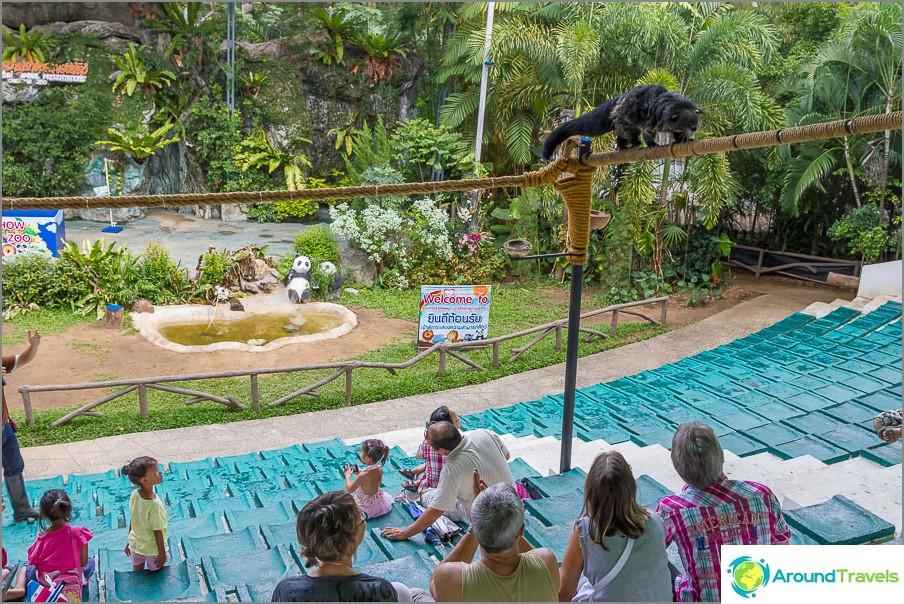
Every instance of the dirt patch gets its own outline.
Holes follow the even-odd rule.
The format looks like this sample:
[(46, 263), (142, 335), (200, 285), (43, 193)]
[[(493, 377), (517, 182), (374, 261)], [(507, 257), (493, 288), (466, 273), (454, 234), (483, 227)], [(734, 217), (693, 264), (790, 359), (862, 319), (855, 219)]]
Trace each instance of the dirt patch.
[[(377, 349), (391, 343), (413, 339), (417, 326), (413, 322), (385, 317), (381, 310), (350, 307), (358, 316), (358, 326), (347, 335), (331, 340), (286, 346), (270, 352), (221, 351), (202, 353), (183, 353), (170, 351), (151, 344), (138, 333), (121, 333), (105, 330), (102, 322), (78, 325), (63, 333), (42, 338), (40, 351), (33, 361), (10, 376), (7, 392), (12, 406), (19, 407), (22, 403), (15, 387), (26, 384), (69, 384), (113, 379), (244, 370), (254, 367), (263, 368), (284, 367), (344, 359)], [(35, 409), (57, 408), (94, 400), (102, 396), (101, 390), (36, 393), (31, 397)], [(18, 346), (13, 349), (18, 352), (22, 347)]]
[[(380, 310), (351, 307), (358, 316), (358, 325), (351, 333), (333, 340), (288, 346), (269, 352), (224, 351), (201, 353), (181, 353), (166, 350), (151, 344), (139, 334), (106, 331), (102, 322), (78, 325), (61, 334), (44, 337), (37, 358), (9, 377), (8, 393), (10, 405), (21, 409), (21, 399), (15, 387), (25, 384), (71, 384), (113, 379), (215, 372), (256, 368), (284, 367), (346, 359), (393, 343), (413, 340), (417, 326), (414, 322), (388, 318)], [(738, 276), (722, 299), (698, 307), (684, 308), (680, 296), (673, 297), (668, 304), (667, 323), (675, 329), (714, 315), (754, 297), (765, 294), (779, 295), (802, 308), (815, 301), (829, 302), (838, 298), (853, 299), (853, 292), (822, 286), (814, 286), (795, 281)], [(62, 407), (95, 400), (101, 396), (99, 389), (56, 393), (36, 393), (31, 400), (36, 409)], [(661, 306), (655, 305), (635, 309), (656, 320), (661, 317)], [(568, 299), (568, 290), (540, 288), (554, 299)], [(606, 314), (592, 319), (585, 324), (609, 325), (612, 315)], [(642, 321), (642, 318), (620, 313), (619, 323)], [(11, 348), (18, 353), (22, 345)]]

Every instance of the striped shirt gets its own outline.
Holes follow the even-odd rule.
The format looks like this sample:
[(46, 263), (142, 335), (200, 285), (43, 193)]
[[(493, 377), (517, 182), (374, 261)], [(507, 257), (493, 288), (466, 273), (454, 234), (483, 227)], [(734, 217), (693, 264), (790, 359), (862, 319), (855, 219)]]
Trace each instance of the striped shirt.
[(720, 601), (720, 582), (721, 574), (720, 545), (764, 545), (784, 542), (791, 538), (791, 531), (784, 519), (778, 500), (769, 488), (759, 483), (729, 479), (723, 474), (721, 481), (701, 490), (685, 485), (681, 493), (662, 497), (656, 509), (666, 525), (666, 545), (676, 542), (687, 575), (677, 580), (676, 591), (678, 601)]
[(439, 483), (439, 476), (446, 460), (446, 456), (440, 454), (424, 440), (420, 446), (416, 455), (417, 458), (425, 460), (425, 469), (424, 476), (419, 487), (419, 492), (423, 493), (427, 488), (436, 488)]

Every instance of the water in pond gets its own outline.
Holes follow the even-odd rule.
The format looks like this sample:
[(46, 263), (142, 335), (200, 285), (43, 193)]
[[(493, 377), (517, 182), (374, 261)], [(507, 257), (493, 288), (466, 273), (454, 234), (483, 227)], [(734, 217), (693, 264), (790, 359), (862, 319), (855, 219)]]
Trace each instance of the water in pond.
[(256, 314), (243, 319), (231, 320), (215, 320), (211, 323), (204, 321), (162, 326), (157, 330), (165, 339), (178, 344), (188, 346), (200, 346), (223, 342), (236, 342), (257, 345), (263, 345), (279, 338), (291, 337), (320, 333), (342, 325), (342, 319), (335, 314), (320, 312), (304, 312), (306, 313)]

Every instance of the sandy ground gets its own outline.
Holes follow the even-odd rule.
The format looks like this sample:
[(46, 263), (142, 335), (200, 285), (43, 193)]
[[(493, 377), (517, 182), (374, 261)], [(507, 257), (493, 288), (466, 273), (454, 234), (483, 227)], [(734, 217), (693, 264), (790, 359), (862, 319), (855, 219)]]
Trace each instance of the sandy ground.
[[(21, 397), (15, 388), (25, 384), (72, 384), (112, 379), (214, 372), (257, 368), (282, 367), (350, 358), (391, 343), (413, 339), (416, 329), (415, 322), (386, 318), (380, 310), (349, 307), (358, 314), (358, 326), (350, 333), (334, 340), (286, 346), (270, 352), (225, 351), (201, 353), (184, 353), (169, 351), (153, 345), (136, 333), (111, 332), (103, 328), (103, 322), (78, 325), (60, 334), (44, 336), (39, 354), (33, 361), (8, 377), (7, 397), (12, 409), (21, 409)], [(725, 298), (699, 308), (682, 308), (680, 299), (674, 298), (669, 304), (667, 322), (672, 328), (680, 327), (716, 314), (761, 294), (779, 292), (806, 300), (829, 302), (838, 298), (853, 299), (853, 292), (782, 279), (756, 279), (739, 275)], [(63, 392), (37, 393), (31, 397), (35, 409), (62, 407), (95, 400), (101, 395), (99, 389)], [(604, 315), (588, 323), (608, 324), (611, 315)], [(646, 312), (653, 318), (659, 319), (659, 308), (647, 307)], [(567, 296), (567, 292), (549, 288), (557, 296)], [(621, 314), (620, 321), (641, 320)], [(23, 346), (13, 346), (9, 352), (18, 352)]]

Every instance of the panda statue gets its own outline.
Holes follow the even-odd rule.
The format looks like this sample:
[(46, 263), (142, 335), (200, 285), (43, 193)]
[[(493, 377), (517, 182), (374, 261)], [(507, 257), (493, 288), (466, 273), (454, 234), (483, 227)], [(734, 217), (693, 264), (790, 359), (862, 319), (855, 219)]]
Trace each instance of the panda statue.
[(289, 300), (294, 303), (308, 303), (311, 299), (311, 288), (310, 284), (311, 272), (311, 262), (309, 258), (305, 256), (298, 256), (293, 263), (292, 267), (286, 278), (287, 291)]
[(329, 277), (330, 281), (325, 296), (325, 300), (337, 300), (340, 296), (340, 291), (343, 284), (344, 280), (337, 267), (332, 262), (324, 261), (319, 265), (319, 269), (322, 274)]

